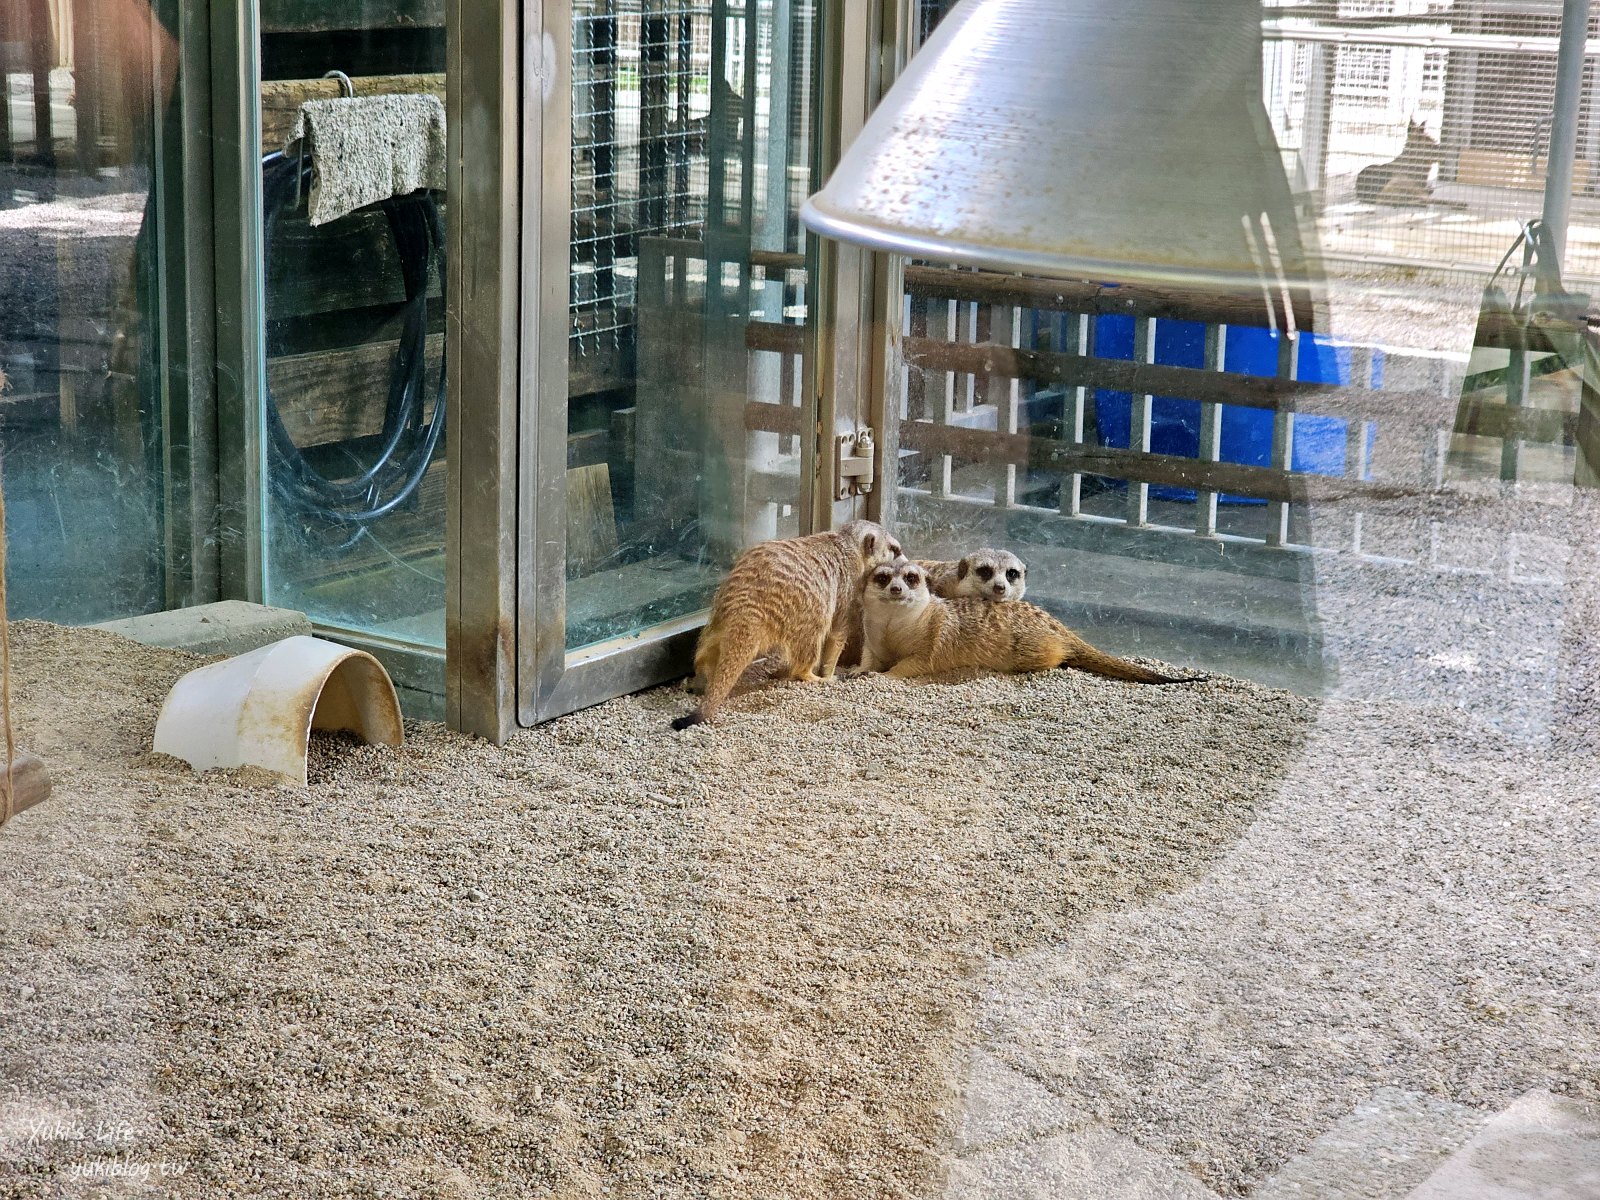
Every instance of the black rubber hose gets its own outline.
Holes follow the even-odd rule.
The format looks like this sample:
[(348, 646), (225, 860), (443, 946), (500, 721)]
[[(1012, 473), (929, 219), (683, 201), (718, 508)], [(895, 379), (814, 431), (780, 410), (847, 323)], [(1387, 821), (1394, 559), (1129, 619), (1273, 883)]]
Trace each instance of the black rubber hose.
[[(381, 201), (398, 255), (406, 295), (399, 344), (392, 365), (377, 456), (354, 477), (334, 479), (315, 467), (289, 435), (269, 384), (264, 390), (271, 487), (287, 508), (338, 525), (357, 525), (357, 538), (366, 526), (396, 509), (414, 495), (439, 449), (447, 419), (446, 370), (441, 360), (432, 421), (423, 424), (429, 278), (436, 260), (443, 290), (444, 229), (436, 198), (428, 191)], [(276, 228), (282, 214), (310, 184), (310, 165), (276, 152), (263, 158), (263, 254), (271, 262)]]

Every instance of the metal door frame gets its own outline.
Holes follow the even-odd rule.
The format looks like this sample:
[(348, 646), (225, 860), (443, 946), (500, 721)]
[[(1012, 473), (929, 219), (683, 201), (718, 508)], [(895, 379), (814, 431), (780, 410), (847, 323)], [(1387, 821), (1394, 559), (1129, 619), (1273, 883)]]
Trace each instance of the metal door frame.
[[(482, 305), (481, 320), (457, 331), (453, 315), (450, 352), (459, 436), (452, 438), (452, 587), (446, 624), (451, 725), (503, 741), (513, 724), (530, 725), (685, 674), (703, 613), (569, 653), (565, 646), (567, 352), (571, 145), (571, 0), (496, 0), (505, 29), (521, 21), (519, 62), (501, 62), (500, 94), (521, 97), (520, 123), (502, 109), (496, 142), (503, 152), (520, 128), (520, 170), (499, 157), (499, 180), (451, 178), (463, 191), (452, 227), (502, 229), (498, 255), (485, 249), (479, 267), (499, 281), (494, 303)], [(800, 509), (804, 530), (828, 527), (871, 509), (859, 499), (833, 501), (832, 432), (853, 432), (882, 410), (883, 347), (875, 331), (884, 326), (887, 260), (808, 237), (806, 256), (816, 314), (807, 327), (803, 393), (813, 399), (814, 437), (803, 438)], [(907, 0), (821, 0), (816, 94), (821, 106), (813, 163), (820, 179), (864, 120), (899, 52), (880, 53), (886, 29), (897, 39)], [(469, 112), (483, 113), (492, 90), (460, 53), (461, 36), (452, 25), (452, 137)], [(502, 329), (498, 355), (485, 345), (474, 369), (469, 327), (488, 340), (489, 329)], [(452, 259), (452, 269), (468, 274), (464, 247)], [(451, 161), (482, 156), (468, 142)], [(520, 308), (504, 284), (520, 277)], [(507, 339), (504, 322), (514, 319), (518, 333)], [(514, 512), (504, 504), (515, 480)], [(452, 275), (452, 310), (461, 291)], [(477, 440), (490, 435), (493, 453)]]

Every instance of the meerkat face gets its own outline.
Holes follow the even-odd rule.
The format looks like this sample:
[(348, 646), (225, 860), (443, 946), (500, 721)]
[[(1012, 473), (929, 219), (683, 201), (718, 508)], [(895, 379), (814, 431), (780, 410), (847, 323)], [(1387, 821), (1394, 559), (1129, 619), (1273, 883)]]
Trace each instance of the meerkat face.
[(869, 601), (914, 608), (927, 603), (930, 595), (926, 573), (916, 564), (898, 556), (895, 560), (879, 565), (869, 572), (864, 595)]
[(900, 543), (881, 526), (873, 522), (860, 520), (847, 523), (840, 531), (855, 540), (862, 563), (870, 567), (902, 557), (903, 551)]
[(1026, 589), (1026, 566), (1018, 557), (1006, 550), (980, 549), (964, 557), (959, 563), (957, 573), (959, 594), (1002, 602), (1023, 600)]

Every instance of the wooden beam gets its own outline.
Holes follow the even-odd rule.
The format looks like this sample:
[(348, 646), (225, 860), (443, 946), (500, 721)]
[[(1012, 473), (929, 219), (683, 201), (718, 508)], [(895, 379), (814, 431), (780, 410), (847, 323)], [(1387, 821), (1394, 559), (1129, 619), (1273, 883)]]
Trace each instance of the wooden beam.
[(985, 343), (958, 344), (929, 339), (905, 338), (904, 346), (908, 365), (972, 374), (997, 373), (1039, 382), (1137, 392), (1275, 411), (1292, 411), (1318, 415), (1347, 415), (1375, 419), (1416, 407), (1439, 407), (1440, 395), (1434, 391), (1376, 390), (1266, 376), (1227, 374), (1212, 370), (1028, 350)]
[(363, 0), (356, 2), (331, 3), (327, 0), (261, 0), (259, 22), (263, 34), (343, 31), (348, 30), (370, 31), (421, 28), (442, 28), (445, 24), (445, 0)]
[(1565, 445), (1575, 442), (1579, 425), (1579, 413), (1523, 406), (1511, 406), (1499, 401), (1489, 401), (1476, 397), (1469, 396), (1462, 399), (1454, 427), (1454, 433), (1537, 443)]
[(752, 401), (745, 404), (745, 427), (748, 432), (765, 432), (782, 434), (797, 437), (803, 433), (805, 424), (805, 412), (798, 406)]
[[(300, 105), (310, 99), (335, 99), (343, 94), (337, 79), (318, 79), (263, 81), (261, 85), (261, 144), (263, 153), (282, 149), (292, 130)], [(442, 72), (352, 77), (356, 96), (426, 93), (444, 100), (446, 93), (446, 76)]]
[[(1015, 377), (1076, 388), (1104, 388), (1261, 409), (1384, 423), (1386, 428), (1439, 428), (1454, 420), (1458, 402), (1434, 390), (1380, 389), (1226, 373), (1219, 371), (1001, 347), (908, 336), (903, 342), (907, 365), (917, 368), (973, 375), (1016, 373)], [(803, 326), (752, 321), (746, 329), (745, 344), (749, 350), (796, 354), (804, 352)], [(1538, 435), (1553, 430), (1548, 416), (1528, 418), (1524, 440), (1559, 440)], [(1484, 432), (1502, 418), (1489, 414), (1484, 430), (1460, 428), (1459, 432)], [(1482, 402), (1469, 400), (1462, 403), (1478, 407)]]
[[(405, 284), (389, 221), (381, 211), (362, 210), (317, 229), (287, 217), (274, 234), (273, 259), (267, 266), (266, 292), (269, 317), (275, 322), (294, 317), (339, 312), (354, 308), (381, 305), (397, 306), (406, 300)], [(429, 295), (435, 298), (442, 294), (438, 270), (430, 270)]]
[[(386, 398), (397, 341), (383, 341), (342, 349), (283, 356), (268, 361), (267, 374), (272, 393), (291, 438), (302, 448), (377, 434), (381, 431)], [(440, 360), (444, 347), (444, 334), (428, 336), (424, 370), (425, 415), (432, 412)]]
[[(908, 265), (905, 272), (906, 290), (912, 295), (945, 298), (1044, 310), (1163, 318), (1262, 327), (1269, 326), (1269, 316), (1258, 292), (1254, 294), (1136, 284), (1113, 285), (1026, 277), (992, 272)], [(1302, 295), (1297, 295), (1296, 327), (1313, 329), (1314, 316)]]
[[(30, 808), (49, 797), (52, 787), (51, 780), (44, 762), (35, 755), (25, 752), (18, 752), (13, 760), (11, 773), (12, 799), (11, 814), (15, 815)], [(4, 801), (0, 798), (0, 818), (5, 817)]]
[(1348, 478), (1279, 470), (1075, 443), (1023, 433), (1009, 433), (942, 425), (924, 421), (908, 421), (901, 424), (901, 448), (948, 455), (974, 462), (1008, 463), (1056, 472), (1079, 472), (1144, 483), (1170, 485), (1294, 503), (1354, 497), (1388, 498), (1413, 491)]
[(1522, 326), (1515, 317), (1501, 312), (1490, 311), (1481, 313), (1473, 345), (1486, 348), (1510, 349), (1524, 345), (1529, 352), (1562, 352), (1563, 348), (1552, 341), (1549, 335), (1560, 335), (1566, 337), (1587, 335), (1590, 328), (1587, 321), (1545, 320), (1528, 327)]

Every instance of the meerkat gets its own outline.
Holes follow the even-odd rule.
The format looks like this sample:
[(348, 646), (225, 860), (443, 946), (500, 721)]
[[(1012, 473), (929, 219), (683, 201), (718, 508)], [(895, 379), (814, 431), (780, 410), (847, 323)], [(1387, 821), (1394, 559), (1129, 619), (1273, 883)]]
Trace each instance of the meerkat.
[(1037, 605), (1022, 601), (999, 603), (967, 597), (945, 600), (930, 593), (927, 573), (916, 563), (899, 559), (867, 569), (863, 583), (863, 619), (866, 642), (862, 658), (862, 671), (883, 671), (898, 677), (911, 677), (974, 668), (1013, 673), (1070, 667), (1110, 678), (1145, 684), (1183, 683), (1194, 680), (1173, 678), (1094, 648)]
[(970, 598), (1006, 602), (1023, 600), (1026, 590), (1026, 565), (1014, 554), (1005, 550), (983, 548), (972, 552), (957, 561), (915, 561), (926, 574), (931, 594), (943, 599)]
[[(930, 589), (934, 595), (947, 599), (966, 597), (1001, 602), (1023, 599), (1026, 589), (1026, 566), (1017, 556), (1008, 551), (983, 548), (954, 561), (914, 560), (928, 575)], [(863, 631), (858, 621), (846, 642), (840, 665), (856, 669), (861, 664), (864, 641)]]
[(743, 673), (757, 658), (777, 650), (784, 654), (791, 679), (818, 681), (832, 676), (851, 630), (861, 625), (859, 581), (864, 571), (902, 556), (901, 545), (882, 527), (870, 521), (851, 521), (836, 531), (761, 543), (741, 553), (715, 595), (710, 620), (699, 638), (695, 659), (695, 682), (704, 695), (696, 711), (673, 721), (674, 730), (713, 720)]

